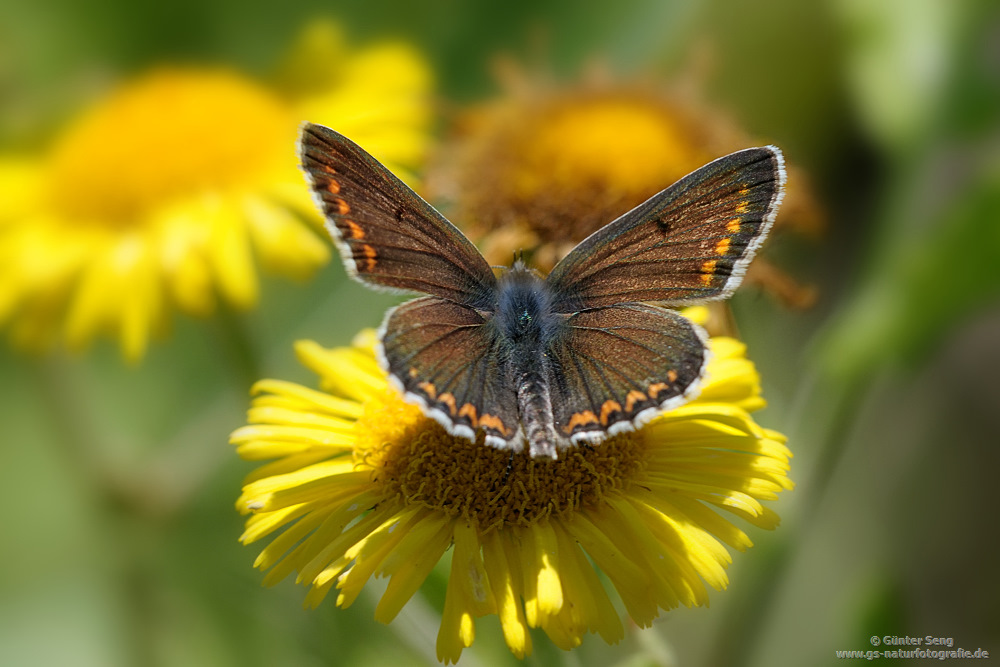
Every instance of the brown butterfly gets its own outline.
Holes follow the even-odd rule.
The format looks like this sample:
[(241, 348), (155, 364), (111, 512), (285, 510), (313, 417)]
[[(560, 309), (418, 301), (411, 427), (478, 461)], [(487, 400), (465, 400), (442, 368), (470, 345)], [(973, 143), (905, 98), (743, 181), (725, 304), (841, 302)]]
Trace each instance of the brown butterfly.
[(749, 263), (769, 231), (781, 199), (785, 177), (782, 154), (773, 146), (741, 150), (707, 164), (586, 238), (543, 278), (519, 261), (494, 273), (475, 246), (451, 223), (356, 144), (329, 128), (305, 123), (300, 140), (301, 165), (350, 275), (369, 286), (426, 294), (389, 310), (380, 330), (379, 360), (399, 392), (456, 436), (475, 440), (482, 431), (486, 445), (519, 451), (527, 444), (531, 456), (556, 458), (560, 449), (583, 443), (597, 443), (614, 434), (637, 428), (661, 413), (685, 403), (698, 393), (707, 362), (706, 335), (700, 327), (665, 306), (681, 306), (728, 298), (738, 286)]

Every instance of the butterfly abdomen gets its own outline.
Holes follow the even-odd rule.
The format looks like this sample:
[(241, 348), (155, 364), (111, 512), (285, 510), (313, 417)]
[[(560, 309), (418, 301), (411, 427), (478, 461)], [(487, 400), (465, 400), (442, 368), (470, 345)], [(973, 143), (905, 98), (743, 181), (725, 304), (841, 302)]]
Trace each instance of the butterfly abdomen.
[(545, 354), (553, 337), (557, 336), (566, 317), (552, 312), (552, 298), (547, 286), (536, 274), (518, 262), (501, 277), (497, 299), (496, 315), (501, 347), (506, 351), (507, 378), (517, 397), (519, 419), (532, 457), (556, 458), (558, 436), (555, 429), (550, 387), (551, 365)]
[(543, 355), (538, 355), (535, 359), (516, 358), (512, 360), (513, 368), (513, 381), (517, 389), (517, 399), (521, 424), (524, 431), (531, 457), (557, 458), (557, 444), (558, 438), (555, 429), (549, 382), (548, 365)]

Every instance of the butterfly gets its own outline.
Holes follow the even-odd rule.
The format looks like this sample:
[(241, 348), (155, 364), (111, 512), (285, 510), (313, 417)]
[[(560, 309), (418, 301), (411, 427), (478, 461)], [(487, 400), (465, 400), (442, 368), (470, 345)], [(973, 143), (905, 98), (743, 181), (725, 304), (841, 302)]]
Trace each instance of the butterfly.
[(782, 153), (772, 146), (737, 151), (707, 164), (590, 235), (543, 277), (519, 260), (494, 272), (479, 251), (455, 226), (358, 145), (327, 127), (305, 122), (299, 140), (300, 164), (350, 275), (370, 287), (424, 294), (388, 311), (380, 328), (377, 355), (393, 386), (453, 435), (475, 441), (481, 431), (486, 445), (555, 460), (565, 447), (598, 443), (618, 433), (638, 428), (655, 416), (684, 404), (698, 394), (708, 361), (707, 334), (698, 326), (669, 308), (728, 298), (740, 283), (748, 265), (770, 229), (782, 197), (785, 178)]

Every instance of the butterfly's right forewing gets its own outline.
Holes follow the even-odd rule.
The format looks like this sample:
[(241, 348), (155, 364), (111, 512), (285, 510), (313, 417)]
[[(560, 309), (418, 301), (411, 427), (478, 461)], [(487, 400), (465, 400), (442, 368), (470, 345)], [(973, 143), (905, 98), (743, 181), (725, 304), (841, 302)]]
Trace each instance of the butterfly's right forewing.
[(330, 230), (352, 275), (371, 286), (424, 293), (480, 308), (488, 307), (496, 282), (490, 267), (475, 247), (458, 229), (365, 151), (344, 136), (323, 126), (306, 123), (302, 128), (299, 146), (301, 165), (308, 178), (314, 198), (325, 215)]

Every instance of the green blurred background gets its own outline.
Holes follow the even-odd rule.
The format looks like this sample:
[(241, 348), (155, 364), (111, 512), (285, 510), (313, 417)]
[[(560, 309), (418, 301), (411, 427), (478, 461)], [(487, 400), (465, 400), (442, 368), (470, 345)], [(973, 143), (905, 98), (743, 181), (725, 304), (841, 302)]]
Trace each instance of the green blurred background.
[[(796, 489), (772, 504), (784, 520), (777, 532), (749, 531), (757, 547), (734, 557), (729, 591), (712, 594), (711, 609), (677, 609), (614, 648), (591, 636), (567, 655), (537, 636), (531, 665), (793, 665), (837, 663), (834, 650), (870, 649), (870, 635), (954, 637), (955, 645), (1000, 654), (997, 472), (1000, 466), (1000, 9), (995, 2), (937, 0), (757, 2), (623, 0), (617, 3), (534, 2), (287, 2), (262, 5), (233, 2), (63, 2), (0, 4), (0, 149), (32, 149), (85, 99), (95, 80), (121, 77), (165, 61), (226, 63), (266, 75), (308, 21), (321, 15), (340, 21), (352, 44), (402, 36), (427, 54), (436, 75), (441, 127), (452, 109), (499, 94), (492, 64), (499, 55), (568, 82), (594, 61), (625, 77), (638, 73), (668, 81), (686, 70), (697, 53), (711, 53), (701, 93), (750, 133), (777, 144), (810, 176), (829, 223), (822, 239), (782, 241), (772, 255), (800, 280), (819, 285), (820, 301), (810, 311), (791, 311), (758, 291), (743, 291), (731, 301), (741, 332), (762, 375), (769, 407), (757, 420), (790, 436)], [(116, 344), (103, 340), (85, 355), (30, 358), (0, 347), (0, 503), (5, 510), (0, 568), (0, 665), (332, 665), (431, 664), (445, 578), (438, 573), (390, 627), (372, 621), (373, 595), (342, 611), (330, 600), (313, 612), (301, 609), (304, 590), (289, 582), (264, 590), (252, 565), (257, 550), (238, 545), (242, 521), (232, 507), (242, 479), (254, 466), (235, 457), (226, 439), (245, 419), (250, 381), (268, 376), (315, 384), (293, 356), (291, 341), (306, 337), (327, 345), (345, 344), (360, 327), (375, 325), (392, 300), (348, 281), (336, 261), (305, 286), (265, 277), (259, 309), (203, 321), (176, 316), (172, 333), (135, 368), (122, 363)], [(461, 665), (516, 664), (503, 646), (495, 619), (484, 619)], [(242, 352), (226, 342), (233, 328), (246, 333)]]

